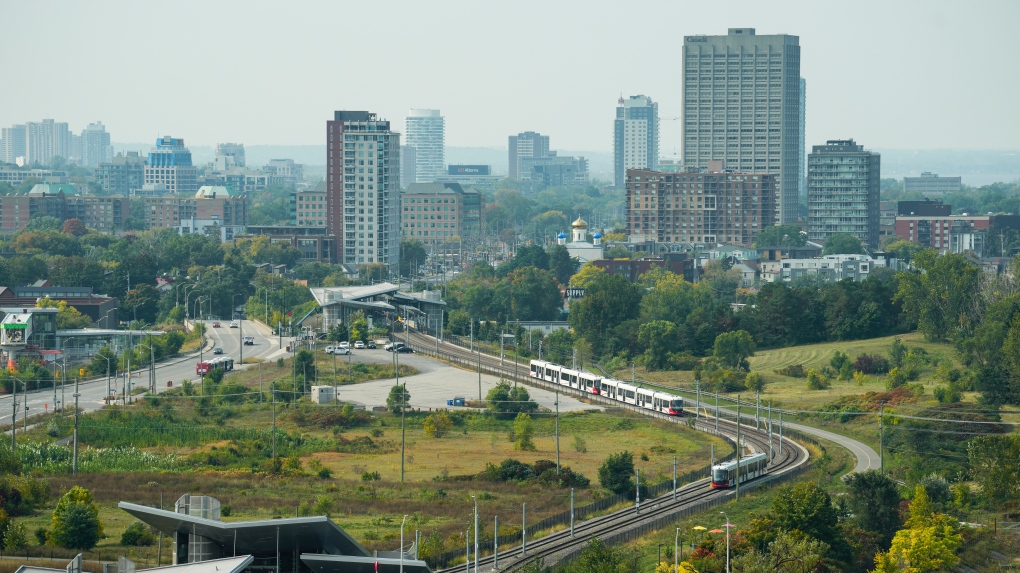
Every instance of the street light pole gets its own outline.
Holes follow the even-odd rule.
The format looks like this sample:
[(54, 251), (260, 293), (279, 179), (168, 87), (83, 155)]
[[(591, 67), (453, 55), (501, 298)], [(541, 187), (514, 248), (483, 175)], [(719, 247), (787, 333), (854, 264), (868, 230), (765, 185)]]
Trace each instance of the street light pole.
[[(725, 512), (721, 511), (720, 513), (723, 514), (726, 519), (726, 525), (725, 523), (726, 531), (726, 549), (727, 553), (726, 560), (726, 573), (730, 573), (730, 529), (732, 526)], [(739, 478), (739, 471), (738, 476)]]

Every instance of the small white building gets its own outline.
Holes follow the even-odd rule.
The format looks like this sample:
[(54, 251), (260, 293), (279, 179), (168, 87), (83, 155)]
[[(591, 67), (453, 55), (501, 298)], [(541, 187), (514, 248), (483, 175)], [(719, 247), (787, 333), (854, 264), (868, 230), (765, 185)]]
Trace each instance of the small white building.
[(572, 239), (570, 243), (566, 243), (567, 235), (561, 232), (557, 237), (557, 243), (566, 247), (571, 258), (577, 258), (582, 264), (586, 262), (603, 259), (603, 247), (601, 243), (602, 237), (600, 233), (596, 232), (593, 237), (593, 242), (587, 241), (588, 225), (579, 215), (577, 219), (572, 224)]
[(315, 404), (330, 404), (335, 402), (336, 398), (335, 388), (332, 386), (312, 386), (311, 391), (311, 401)]
[(807, 276), (818, 276), (825, 281), (837, 281), (849, 278), (856, 280), (863, 280), (867, 278), (875, 267), (886, 267), (887, 259), (876, 259), (867, 255), (857, 254), (840, 254), (808, 259), (785, 259), (773, 261), (761, 261), (760, 265), (762, 282), (789, 282), (797, 278)]

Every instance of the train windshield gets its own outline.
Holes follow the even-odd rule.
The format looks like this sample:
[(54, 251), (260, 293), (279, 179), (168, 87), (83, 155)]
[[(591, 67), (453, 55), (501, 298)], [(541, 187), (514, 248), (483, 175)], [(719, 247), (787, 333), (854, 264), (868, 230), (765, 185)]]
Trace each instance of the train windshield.
[(720, 483), (728, 481), (728, 473), (725, 469), (721, 468), (713, 468), (713, 481), (716, 483)]
[(677, 410), (682, 409), (683, 405), (683, 403), (682, 399), (675, 399), (670, 402), (670, 407)]

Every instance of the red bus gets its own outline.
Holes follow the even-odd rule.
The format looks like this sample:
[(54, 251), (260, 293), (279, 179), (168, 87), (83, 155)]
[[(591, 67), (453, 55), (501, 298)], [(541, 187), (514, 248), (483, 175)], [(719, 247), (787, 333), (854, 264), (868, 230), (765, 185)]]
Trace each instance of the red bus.
[(196, 374), (200, 375), (204, 375), (209, 373), (212, 368), (211, 364), (208, 362), (198, 362), (196, 365)]

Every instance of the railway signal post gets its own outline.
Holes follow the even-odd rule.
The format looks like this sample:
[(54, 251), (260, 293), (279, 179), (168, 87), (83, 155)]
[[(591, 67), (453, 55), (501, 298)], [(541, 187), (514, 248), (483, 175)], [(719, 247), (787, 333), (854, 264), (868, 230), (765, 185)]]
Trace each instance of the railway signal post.
[(673, 501), (676, 501), (677, 497), (677, 459), (675, 455), (673, 458)]

